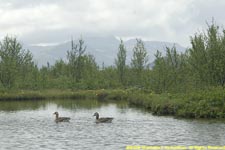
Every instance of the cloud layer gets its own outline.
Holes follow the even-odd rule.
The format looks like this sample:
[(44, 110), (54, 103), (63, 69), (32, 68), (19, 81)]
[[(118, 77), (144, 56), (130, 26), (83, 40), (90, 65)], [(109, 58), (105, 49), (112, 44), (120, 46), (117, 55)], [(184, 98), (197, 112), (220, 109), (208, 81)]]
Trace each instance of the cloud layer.
[(197, 30), (201, 30), (206, 27), (206, 21), (211, 21), (213, 17), (218, 25), (225, 24), (225, 21), (223, 15), (225, 12), (225, 1), (221, 0), (166, 0), (114, 0), (60, 0), (10, 0), (0, 0), (0, 38), (8, 34), (12, 35), (16, 35), (23, 40), (28, 43), (60, 42), (68, 39), (72, 36), (78, 36), (82, 35), (89, 36), (97, 36), (112, 35), (124, 38), (137, 37), (150, 40), (159, 41), (177, 42), (185, 46), (189, 45), (189, 37), (194, 34)]

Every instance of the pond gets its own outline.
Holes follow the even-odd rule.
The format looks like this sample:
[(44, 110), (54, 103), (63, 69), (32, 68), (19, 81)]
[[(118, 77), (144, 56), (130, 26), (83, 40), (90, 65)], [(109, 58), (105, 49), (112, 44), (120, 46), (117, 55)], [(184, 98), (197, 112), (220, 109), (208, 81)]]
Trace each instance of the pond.
[[(23, 150), (52, 149), (95, 149), (97, 150), (102, 149), (106, 150), (123, 149), (128, 145), (186, 145), (224, 145), (225, 141), (225, 123), (221, 121), (211, 120), (196, 120), (176, 119), (172, 117), (154, 116), (152, 114), (141, 109), (133, 108), (129, 107), (125, 102), (111, 102), (105, 103), (94, 100), (45, 100), (43, 101), (4, 101), (0, 102), (0, 149), (19, 149)], [(100, 117), (114, 117), (113, 123), (106, 123), (96, 124), (93, 115), (95, 112), (99, 112)], [(55, 123), (53, 112), (58, 111), (60, 116), (64, 116), (71, 117), (71, 122)]]

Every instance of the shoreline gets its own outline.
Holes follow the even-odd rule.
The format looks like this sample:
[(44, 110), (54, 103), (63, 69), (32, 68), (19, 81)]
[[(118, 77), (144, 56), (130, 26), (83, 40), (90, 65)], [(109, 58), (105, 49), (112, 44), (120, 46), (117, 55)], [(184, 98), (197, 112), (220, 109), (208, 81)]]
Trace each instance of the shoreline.
[(173, 94), (167, 93), (161, 94), (157, 94), (140, 90), (133, 89), (129, 89), (99, 90), (66, 90), (52, 89), (50, 90), (21, 90), (4, 92), (0, 92), (0, 101), (29, 100), (34, 100), (57, 99), (96, 99), (100, 101), (109, 101), (107, 100), (119, 101), (117, 100), (127, 101), (129, 106), (139, 107), (143, 108), (149, 111), (154, 115), (163, 116), (172, 116), (180, 118), (189, 118), (220, 119), (225, 119), (225, 93), (223, 89), (216, 89), (213, 91), (204, 92), (206, 91), (187, 94)]

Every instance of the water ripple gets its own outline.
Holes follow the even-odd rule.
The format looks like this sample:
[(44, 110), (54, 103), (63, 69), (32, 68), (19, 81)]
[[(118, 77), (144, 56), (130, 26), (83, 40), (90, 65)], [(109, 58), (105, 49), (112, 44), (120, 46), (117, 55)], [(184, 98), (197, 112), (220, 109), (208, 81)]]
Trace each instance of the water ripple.
[[(125, 107), (126, 108), (118, 108), (116, 104), (105, 105), (98, 108), (78, 109), (75, 111), (61, 107), (58, 111), (63, 115), (71, 117), (71, 122), (67, 123), (55, 123), (52, 113), (57, 109), (54, 103), (49, 103), (47, 107), (35, 110), (22, 110), (14, 112), (8, 112), (0, 111), (0, 118), (1, 122), (0, 127), (0, 141), (1, 149), (31, 150), (44, 149), (54, 150), (57, 149), (103, 149), (107, 150), (118, 149), (125, 149), (125, 145), (223, 145), (225, 142), (225, 126), (223, 122), (218, 122), (210, 123), (206, 121), (179, 120), (171, 117), (157, 117), (139, 110)], [(112, 123), (100, 124), (94, 123), (93, 113), (97, 111), (104, 116), (111, 116), (115, 117)]]

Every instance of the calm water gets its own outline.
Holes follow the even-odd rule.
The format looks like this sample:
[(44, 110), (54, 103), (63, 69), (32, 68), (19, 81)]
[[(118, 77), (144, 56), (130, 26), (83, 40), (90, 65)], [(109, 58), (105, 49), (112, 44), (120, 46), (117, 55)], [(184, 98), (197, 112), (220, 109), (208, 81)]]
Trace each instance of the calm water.
[[(118, 149), (125, 149), (126, 145), (225, 145), (225, 123), (218, 121), (181, 120), (170, 117), (163, 117), (153, 116), (149, 113), (142, 110), (128, 107), (126, 103), (100, 103), (94, 100), (50, 100), (48, 101), (42, 101), (0, 102), (0, 149), (19, 149), (23, 150), (52, 149), (94, 149), (98, 150), (103, 149), (107, 149), (111, 150)], [(93, 113), (97, 111), (101, 114), (99, 116), (114, 117), (113, 123), (101, 124), (94, 123)], [(55, 110), (59, 112), (60, 116), (66, 116), (71, 117), (71, 121), (68, 123), (55, 123), (53, 113)]]

